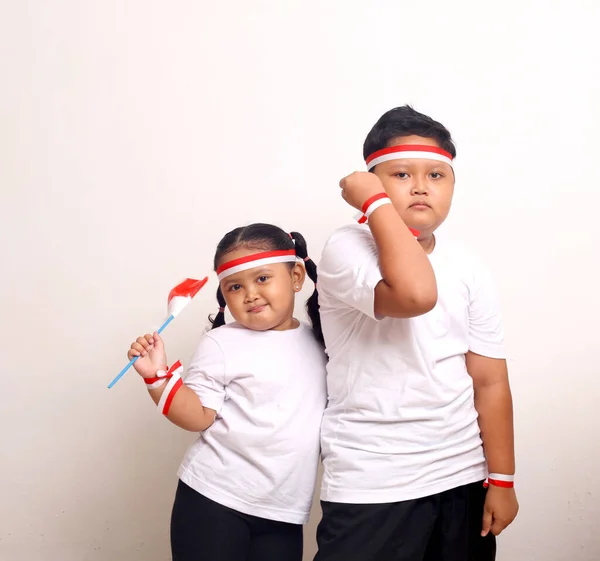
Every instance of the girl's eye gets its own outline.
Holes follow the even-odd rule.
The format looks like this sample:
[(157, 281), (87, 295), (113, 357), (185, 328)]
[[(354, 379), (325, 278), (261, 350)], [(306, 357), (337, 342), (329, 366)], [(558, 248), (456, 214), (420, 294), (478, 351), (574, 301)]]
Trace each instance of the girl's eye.
[(240, 289), (242, 285), (236, 284), (229, 286), (229, 291), (236, 291)]
[(434, 179), (437, 179), (443, 177), (441, 173), (437, 172), (433, 172), (429, 175)]
[(263, 283), (267, 281), (269, 277), (265, 275), (261, 276), (258, 279), (259, 282)]
[(404, 172), (397, 172), (399, 173), (394, 174), (401, 179), (409, 178), (408, 177), (408, 173)]

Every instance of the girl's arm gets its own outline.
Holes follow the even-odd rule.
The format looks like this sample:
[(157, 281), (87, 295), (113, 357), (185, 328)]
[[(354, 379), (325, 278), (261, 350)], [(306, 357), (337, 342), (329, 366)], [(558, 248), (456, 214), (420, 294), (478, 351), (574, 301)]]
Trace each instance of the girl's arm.
[[(173, 423), (181, 428), (193, 432), (201, 432), (212, 425), (216, 416), (216, 410), (204, 407), (198, 395), (184, 384), (176, 393), (170, 406), (167, 418)], [(156, 332), (152, 335), (147, 334), (134, 342), (128, 352), (128, 359), (139, 356), (133, 366), (138, 373), (144, 378), (151, 378), (156, 376), (158, 370), (166, 370), (167, 359), (162, 339)], [(163, 385), (148, 392), (150, 396), (157, 405), (167, 385), (166, 380)]]

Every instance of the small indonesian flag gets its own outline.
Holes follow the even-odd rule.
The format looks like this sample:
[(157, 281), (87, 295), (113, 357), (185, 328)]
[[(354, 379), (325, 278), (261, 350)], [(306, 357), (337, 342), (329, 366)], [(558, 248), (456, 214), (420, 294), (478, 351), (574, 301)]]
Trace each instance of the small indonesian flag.
[(187, 305), (198, 292), (208, 281), (208, 277), (201, 280), (187, 278), (186, 280), (179, 284), (170, 291), (168, 298), (168, 312), (170, 316), (176, 317)]

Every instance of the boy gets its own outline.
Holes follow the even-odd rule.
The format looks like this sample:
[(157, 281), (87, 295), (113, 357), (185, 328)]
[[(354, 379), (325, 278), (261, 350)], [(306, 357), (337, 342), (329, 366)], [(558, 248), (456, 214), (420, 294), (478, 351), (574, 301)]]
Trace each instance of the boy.
[(498, 305), (489, 276), (470, 255), (433, 234), (449, 214), (454, 186), (453, 160), (456, 150), (446, 127), (407, 106), (391, 110), (381, 117), (366, 138), (363, 152), (370, 172), (357, 172), (340, 181), (343, 199), (364, 213), (361, 222), (335, 230), (325, 245), (319, 269), (320, 311), (329, 360), (327, 377), (329, 401), (322, 425), (323, 482), (321, 495), (323, 514), (317, 533), (319, 551), (314, 561), (494, 561), (496, 536), (515, 518), (518, 506), (513, 486), (514, 462), (512, 403), (503, 344), (503, 332)]

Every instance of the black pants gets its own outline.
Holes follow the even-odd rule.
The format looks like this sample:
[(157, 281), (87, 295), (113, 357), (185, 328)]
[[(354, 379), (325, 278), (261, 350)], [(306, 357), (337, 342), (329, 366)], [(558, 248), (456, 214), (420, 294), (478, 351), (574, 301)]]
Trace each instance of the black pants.
[(313, 561), (494, 561), (496, 553), (495, 537), (491, 533), (483, 539), (480, 535), (482, 526), (483, 508), (486, 492), (481, 482), (456, 488), (436, 495), (417, 499), (393, 503), (375, 504), (349, 504), (322, 502), (323, 516), (317, 531), (318, 552)]
[(179, 481), (173, 508), (171, 522), (171, 545), (173, 561), (301, 561), (303, 548), (302, 525), (280, 522), (243, 514), (212, 501)]

